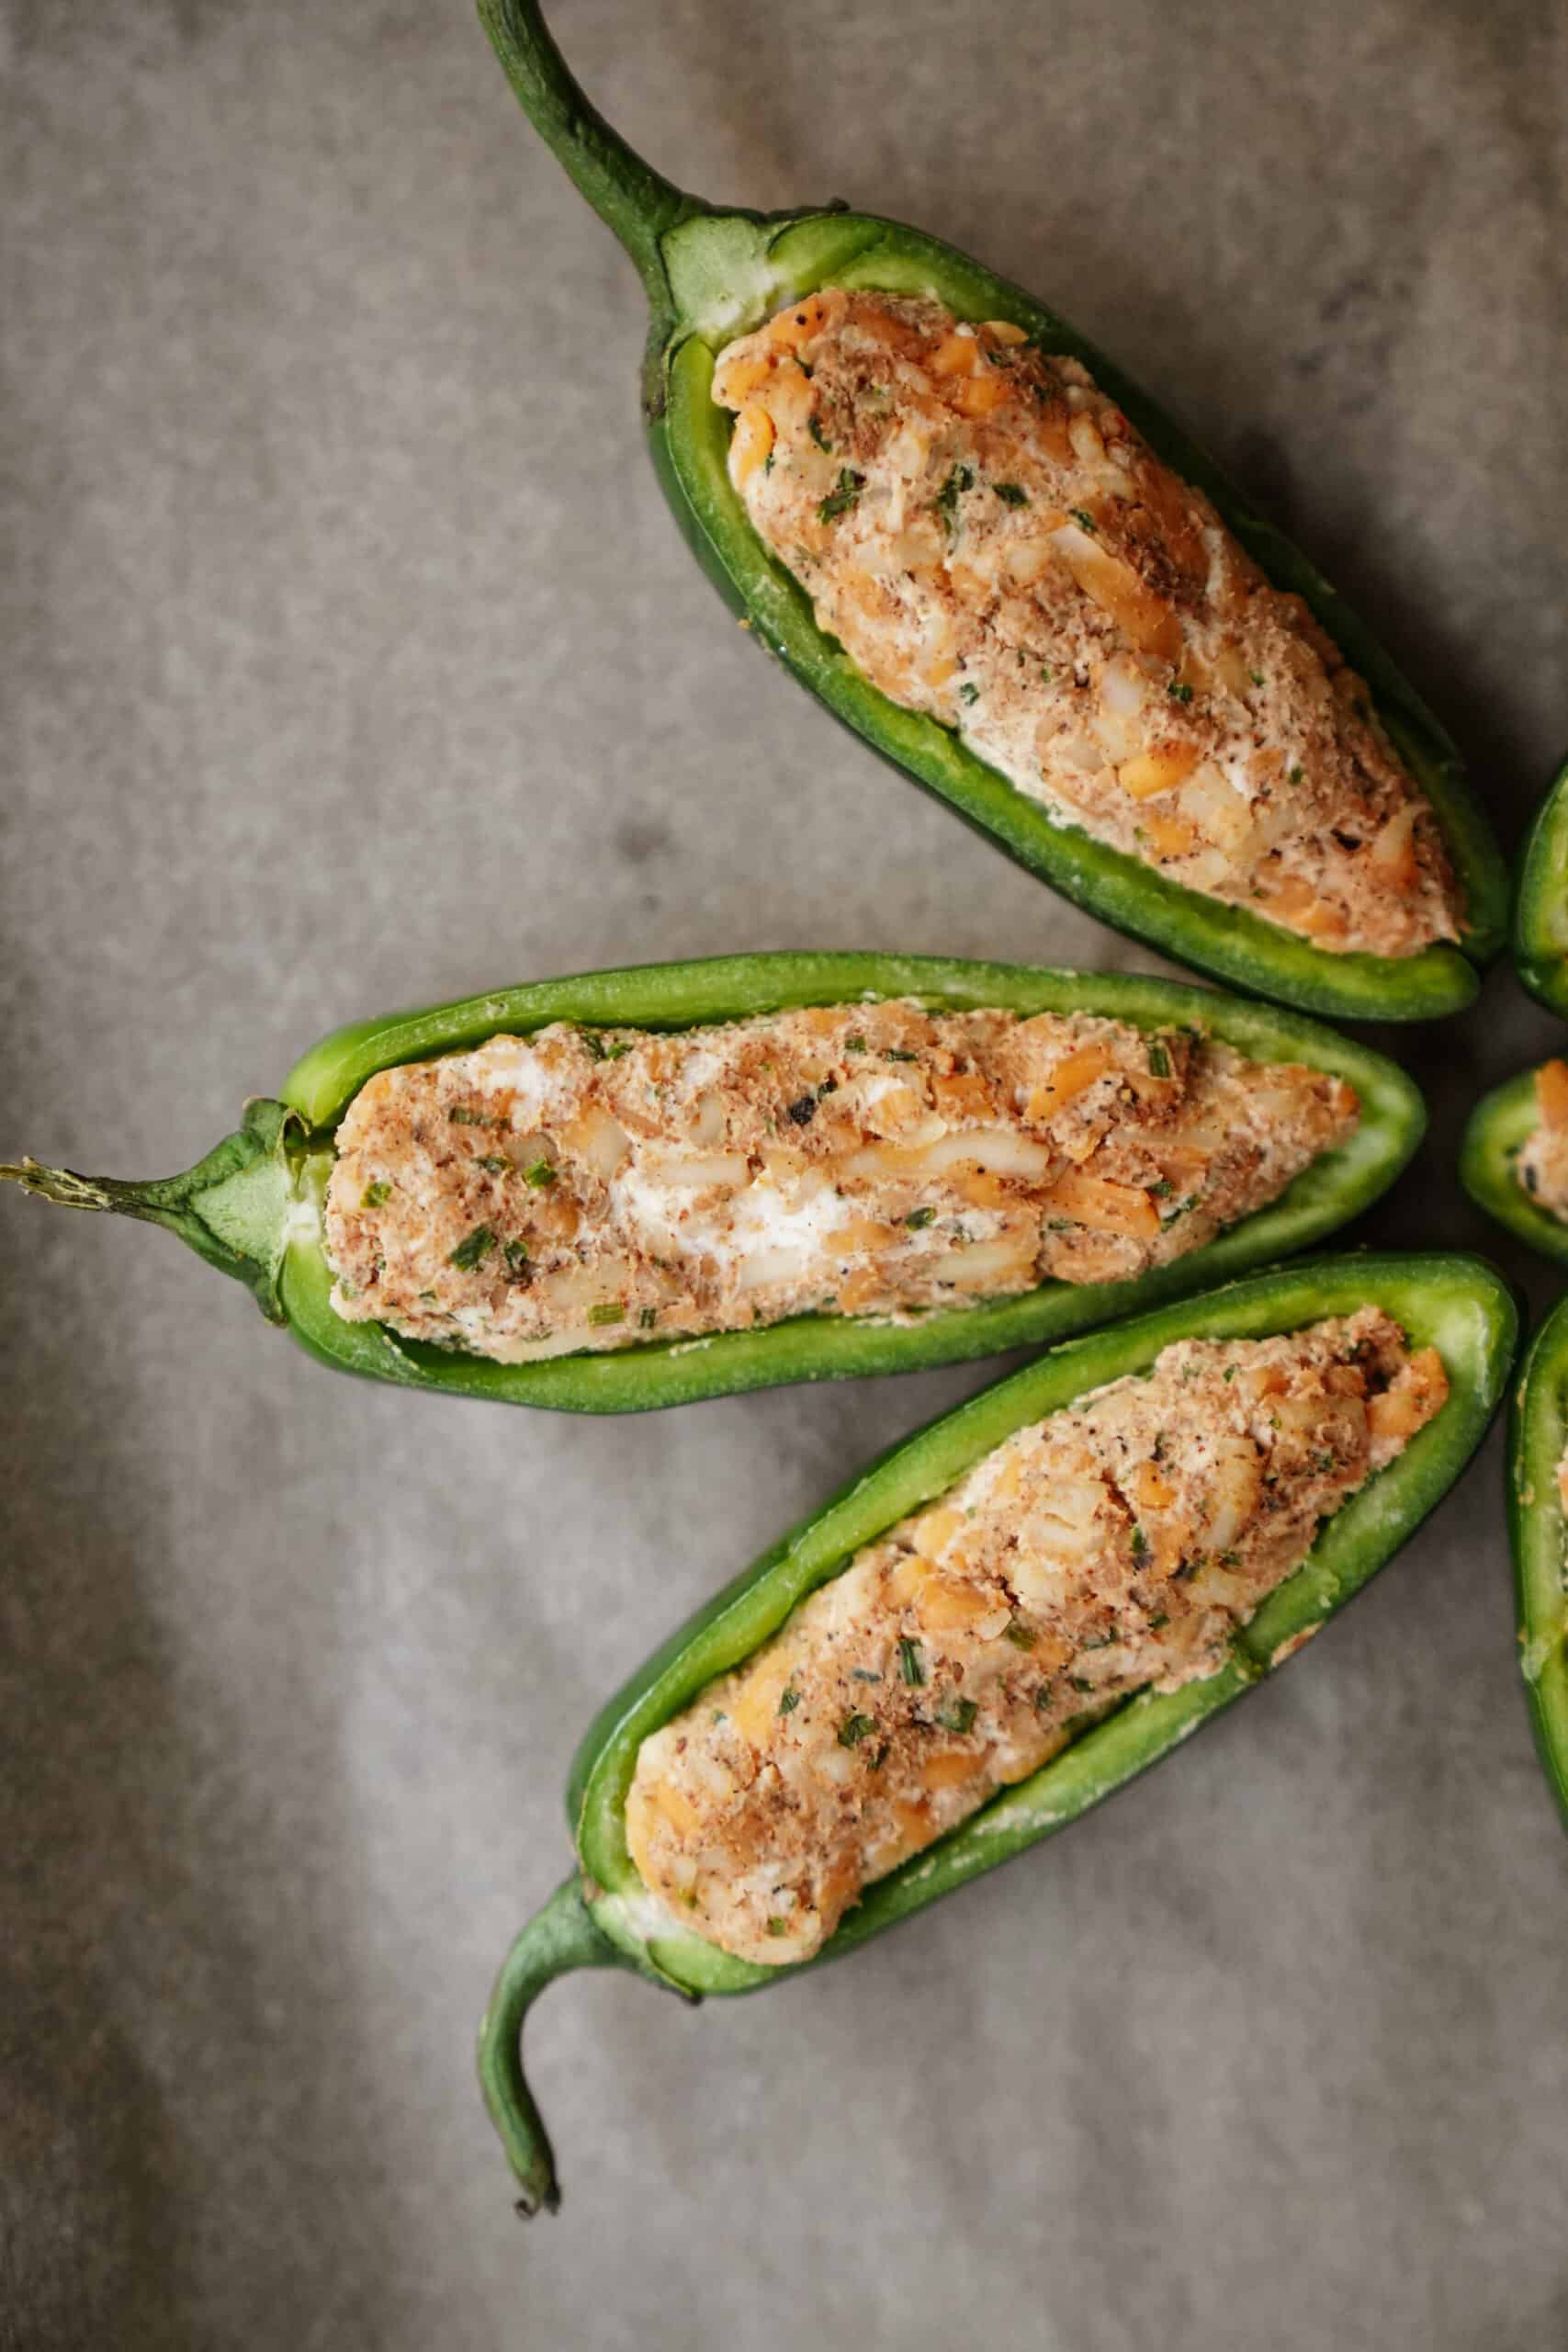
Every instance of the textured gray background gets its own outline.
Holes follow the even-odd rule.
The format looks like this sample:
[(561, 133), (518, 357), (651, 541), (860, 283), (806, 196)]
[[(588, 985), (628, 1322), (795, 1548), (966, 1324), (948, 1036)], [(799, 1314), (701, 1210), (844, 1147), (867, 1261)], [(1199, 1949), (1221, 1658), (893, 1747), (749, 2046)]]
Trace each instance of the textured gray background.
[[(506, 1939), (564, 1865), (559, 1792), (571, 1742), (599, 1698), (692, 1604), (869, 1451), (975, 1385), (979, 1372), (717, 1403), (620, 1426), (550, 1421), (361, 1388), (316, 1370), (170, 1239), (4, 1200), (6, 1387), (0, 2336), (8, 2347), (716, 2347), (1036, 2343), (1058, 2352), (1537, 2348), (1567, 2334), (1564, 1846), (1531, 1757), (1514, 1665), (1495, 1449), (1398, 1567), (1300, 1666), (1100, 1817), (836, 1973), (693, 2015), (620, 1977), (574, 1978), (537, 2012), (532, 2054), (568, 2181), (564, 2214), (523, 2232), (470, 2076), (470, 2032)], [(1117, 965), (1150, 960), (1065, 908), (835, 730), (733, 628), (675, 541), (637, 443), (636, 280), (523, 125), (464, 2), (8, 1), (3, 32), (5, 1145), (124, 1174), (183, 1167), (324, 1027), (369, 1011), (604, 962), (773, 944), (883, 944)], [(762, 205), (839, 193), (919, 220), (1055, 300), (1169, 399), (1364, 604), (1456, 729), (1510, 838), (1563, 732), (1564, 187), (1568, 40), (1548, 1), (1054, 2), (560, 0), (560, 28), (588, 85), (677, 178)], [(1489, 1243), (1449, 1172), (1465, 1102), (1551, 1033), (1503, 976), (1472, 1016), (1401, 1045), (1433, 1092), (1434, 1143), (1375, 1235)]]

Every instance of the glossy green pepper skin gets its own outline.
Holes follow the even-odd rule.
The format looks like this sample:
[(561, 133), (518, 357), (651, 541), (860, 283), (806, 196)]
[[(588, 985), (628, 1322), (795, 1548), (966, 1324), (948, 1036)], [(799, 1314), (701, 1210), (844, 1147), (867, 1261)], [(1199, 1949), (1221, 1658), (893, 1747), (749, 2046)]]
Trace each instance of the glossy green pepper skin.
[[(0, 1173), (62, 1204), (126, 1214), (167, 1226), (209, 1261), (244, 1282), (268, 1315), (326, 1363), (405, 1386), (581, 1412), (636, 1411), (794, 1382), (921, 1369), (1052, 1340), (1318, 1242), (1378, 1197), (1405, 1166), (1425, 1128), (1425, 1104), (1412, 1082), (1388, 1059), (1302, 1017), (1200, 989), (1134, 975), (1088, 975), (1027, 967), (846, 952), (764, 954), (623, 969), (533, 984), (339, 1030), (303, 1057), (275, 1100), (252, 1102), (242, 1127), (189, 1173), (159, 1182), (123, 1184), (23, 1162)], [(346, 1322), (329, 1304), (333, 1278), (321, 1248), (320, 1214), (338, 1120), (375, 1072), (559, 1022), (673, 1031), (804, 1005), (912, 997), (936, 1011), (1002, 1006), (1021, 1014), (1100, 1012), (1148, 1028), (1195, 1023), (1258, 1060), (1299, 1061), (1348, 1080), (1361, 1101), (1361, 1120), (1344, 1147), (1321, 1155), (1277, 1201), (1190, 1253), (1127, 1283), (1080, 1285), (1052, 1282), (1021, 1296), (927, 1315), (906, 1324), (829, 1315), (803, 1316), (771, 1327), (522, 1363), (501, 1363), (401, 1338), (381, 1324)]]
[(1512, 951), (1518, 976), (1526, 988), (1559, 1016), (1568, 1020), (1568, 763), (1564, 763), (1536, 813), (1520, 856), (1513, 917)]
[[(1488, 825), (1466, 786), (1456, 748), (1379, 644), (1299, 550), (1253, 510), (1185, 433), (1063, 319), (952, 248), (908, 227), (832, 206), (776, 214), (718, 210), (680, 191), (636, 156), (597, 114), (572, 79), (533, 0), (479, 0), (479, 15), (523, 107), (578, 187), (626, 246), (642, 276), (651, 311), (642, 391), (654, 462), (673, 511), (698, 559), (752, 633), (844, 722), (906, 775), (947, 802), (1017, 860), (1110, 924), (1221, 980), (1317, 1012), (1348, 1019), (1426, 1020), (1461, 1009), (1477, 992), (1477, 971), (1501, 945), (1506, 923), (1507, 875)], [(1060, 823), (964, 746), (955, 732), (879, 695), (814, 621), (808, 598), (754, 532), (726, 470), (730, 420), (709, 397), (716, 351), (790, 300), (825, 285), (933, 295), (961, 320), (1007, 319), (1057, 353), (1079, 357), (1167, 463), (1210, 496), (1243, 546), (1278, 586), (1299, 593), (1369, 685), (1387, 731), (1431, 801), (1466, 899), (1467, 927), (1461, 945), (1438, 944), (1407, 959), (1329, 952), (1262, 918), (1178, 885), (1145, 863)]]
[(1461, 1142), (1459, 1172), (1466, 1192), (1487, 1214), (1545, 1257), (1568, 1266), (1568, 1226), (1536, 1203), (1519, 1182), (1516, 1171), (1517, 1155), (1539, 1121), (1532, 1066), (1482, 1096), (1470, 1114)]
[(1535, 1336), (1517, 1383), (1510, 1413), (1507, 1506), (1516, 1584), (1520, 1662), (1537, 1745), (1545, 1773), (1568, 1826), (1568, 1584), (1563, 1568), (1568, 1553), (1568, 1526), (1557, 1484), (1557, 1467), (1568, 1447), (1568, 1298), (1560, 1303)]
[(523, 1931), (502, 1970), (479, 2038), (483, 2092), (518, 2179), (525, 2212), (558, 2201), (550, 2144), (522, 2072), (521, 2035), (527, 2007), (554, 1977), (578, 1966), (620, 1965), (688, 1996), (747, 1992), (798, 1971), (742, 1962), (693, 1934), (646, 1934), (647, 1899), (626, 1846), (623, 1811), (641, 1741), (684, 1708), (715, 1676), (742, 1663), (773, 1635), (796, 1604), (903, 1517), (934, 1499), (1009, 1435), (1112, 1380), (1146, 1371), (1161, 1350), (1180, 1338), (1258, 1339), (1375, 1302), (1399, 1319), (1415, 1344), (1438, 1346), (1451, 1385), (1444, 1408), (1399, 1457), (1323, 1526), (1306, 1563), (1263, 1603), (1218, 1673), (1172, 1692), (1136, 1695), (1020, 1784), (1002, 1791), (966, 1823), (873, 1885), (807, 1967), (839, 1956), (1070, 1822), (1161, 1757), (1292, 1655), (1393, 1555), (1451, 1487), (1484, 1434), (1515, 1358), (1518, 1317), (1505, 1280), (1483, 1260), (1462, 1256), (1365, 1255), (1316, 1260), (1265, 1273), (1067, 1343), (933, 1422), (860, 1474), (689, 1621), (604, 1708), (572, 1764), (568, 1803), (579, 1868)]

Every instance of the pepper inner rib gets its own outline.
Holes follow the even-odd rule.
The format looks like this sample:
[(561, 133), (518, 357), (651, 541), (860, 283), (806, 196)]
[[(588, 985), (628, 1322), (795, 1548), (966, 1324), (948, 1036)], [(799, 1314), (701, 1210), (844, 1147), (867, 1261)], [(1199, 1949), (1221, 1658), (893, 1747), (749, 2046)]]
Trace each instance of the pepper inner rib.
[(1124, 1281), (1201, 1246), (1224, 1227), (1277, 1199), (1302, 1169), (1351, 1135), (1359, 1114), (1352, 1087), (1304, 1065), (1256, 1063), (1191, 1027), (1151, 1032), (1099, 1015), (938, 1013), (898, 1001), (812, 1008), (669, 1035), (558, 1026), (378, 1074), (357, 1095), (342, 1121), (326, 1200), (325, 1238), (337, 1313), (501, 1361), (750, 1328), (807, 1312), (895, 1317), (1025, 1293), (1049, 1278), (1080, 1283)]
[(755, 530), (810, 594), (817, 622), (889, 699), (952, 726), (969, 748), (1057, 818), (1218, 899), (1248, 908), (1326, 949), (1404, 956), (1458, 934), (1463, 905), (1431, 807), (1379, 723), (1366, 688), (1298, 596), (1273, 589), (1202, 494), (1163, 465), (1078, 362), (1037, 349), (1010, 322), (962, 323), (938, 302), (824, 288), (719, 354), (712, 397), (737, 413), (728, 466)]
[(1233, 1634), (1305, 1558), (1319, 1527), (1442, 1408), (1449, 1385), (1436, 1349), (1411, 1351), (1400, 1329), (1380, 1307), (1260, 1341), (1183, 1341), (1163, 1351), (1147, 1376), (1122, 1379), (1007, 1439), (936, 1502), (859, 1552), (747, 1664), (711, 1683), (685, 1711), (641, 1743), (625, 1811), (628, 1849), (645, 1884), (678, 1921), (735, 1956), (769, 1965), (811, 1958), (865, 1887), (973, 1815), (999, 1788), (1024, 1779), (1067, 1742), (1075, 1726), (1142, 1689), (1171, 1690), (1223, 1667)]

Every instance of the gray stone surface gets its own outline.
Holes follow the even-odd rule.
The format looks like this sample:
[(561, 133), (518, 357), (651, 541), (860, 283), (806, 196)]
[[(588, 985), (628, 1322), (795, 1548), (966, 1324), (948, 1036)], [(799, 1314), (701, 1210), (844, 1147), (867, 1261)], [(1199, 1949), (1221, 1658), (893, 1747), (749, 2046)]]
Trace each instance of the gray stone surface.
[[(979, 1372), (713, 1404), (626, 1425), (570, 1424), (376, 1392), (315, 1369), (171, 1240), (3, 1201), (6, 1547), (1, 1594), (0, 2342), (33, 2352), (571, 2345), (767, 2352), (786, 2345), (1521, 2352), (1564, 2337), (1565, 1848), (1531, 1757), (1514, 1665), (1495, 1445), (1438, 1521), (1308, 1659), (1100, 1817), (835, 1973), (692, 2015), (623, 1978), (574, 1978), (537, 2013), (533, 2057), (568, 2181), (563, 2215), (521, 2231), (470, 2075), (470, 2032), (508, 1935), (564, 1865), (560, 1783), (592, 1705), (682, 1613), (864, 1454), (976, 1384)], [(836, 731), (728, 622), (676, 542), (637, 444), (634, 276), (521, 123), (464, 1), (6, 3), (3, 28), (4, 1144), (124, 1174), (184, 1166), (323, 1028), (358, 1013), (563, 968), (767, 944), (881, 944), (1122, 966), (1149, 960), (1064, 907)], [(1367, 605), (1461, 737), (1510, 835), (1560, 748), (1568, 695), (1562, 611), (1564, 28), (1544, 0), (1323, 0), (1323, 6), (890, 0), (560, 0), (560, 28), (589, 86), (676, 177), (762, 205), (837, 193), (920, 220), (1055, 299), (1170, 400)], [(1504, 976), (1469, 1019), (1402, 1045), (1433, 1094), (1433, 1144), (1371, 1235), (1497, 1246), (1459, 1199), (1450, 1159), (1466, 1101), (1552, 1034)]]

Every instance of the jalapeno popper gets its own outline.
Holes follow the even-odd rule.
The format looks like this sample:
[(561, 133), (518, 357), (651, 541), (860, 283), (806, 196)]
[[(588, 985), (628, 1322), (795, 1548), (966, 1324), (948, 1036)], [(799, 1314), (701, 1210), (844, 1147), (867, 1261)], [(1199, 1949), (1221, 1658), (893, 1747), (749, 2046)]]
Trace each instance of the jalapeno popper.
[(1544, 1255), (1568, 1264), (1568, 1062), (1554, 1057), (1504, 1082), (1483, 1097), (1470, 1114), (1461, 1145), (1459, 1172), (1467, 1192), (1487, 1213)]
[(686, 1994), (748, 1991), (855, 1944), (1081, 1813), (1289, 1656), (1395, 1550), (1451, 1483), (1483, 1434), (1512, 1362), (1517, 1317), (1502, 1279), (1475, 1259), (1369, 1257), (1319, 1261), (1251, 1279), (1068, 1344), (927, 1428), (787, 1537), (678, 1635), (604, 1709), (578, 1755), (569, 1799), (581, 1871), (524, 1932), (502, 1975), (480, 2042), (484, 2088), (530, 2208), (556, 2199), (550, 2149), (520, 2069), (525, 2007), (553, 1976), (574, 1965), (623, 1964)]
[(1508, 1510), (1517, 1596), (1519, 1657), (1538, 1748), (1550, 1786), (1568, 1824), (1568, 1303), (1561, 1303), (1539, 1330), (1526, 1358), (1512, 1400), (1508, 1474)]
[(718, 210), (676, 188), (636, 156), (582, 97), (531, 0), (480, 0), (479, 13), (524, 109), (638, 266), (653, 315), (642, 390), (652, 451), (666, 492), (695, 551), (756, 638), (873, 746), (1045, 878), (1109, 922), (1214, 975), (1315, 1011), (1393, 1019), (1430, 1018), (1468, 1002), (1506, 923), (1507, 876), (1448, 738), (1375, 641), (1301, 554), (1252, 511), (1179, 428), (1063, 320), (953, 250), (899, 224), (831, 207), (769, 216)]
[(1524, 986), (1558, 1015), (1568, 1018), (1568, 764), (1564, 765), (1542, 799), (1520, 855), (1513, 915), (1512, 947), (1516, 968)]
[(253, 1289), (266, 1311), (332, 1363), (409, 1385), (585, 1410), (633, 1409), (779, 1381), (916, 1367), (1052, 1338), (1323, 1237), (1391, 1182), (1419, 1138), (1420, 1097), (1391, 1063), (1297, 1018), (1154, 980), (854, 955), (751, 956), (545, 983), (339, 1033), (299, 1064), (278, 1100), (251, 1104), (243, 1128), (186, 1176), (140, 1186), (26, 1164), (0, 1170), (50, 1199), (162, 1222)]

